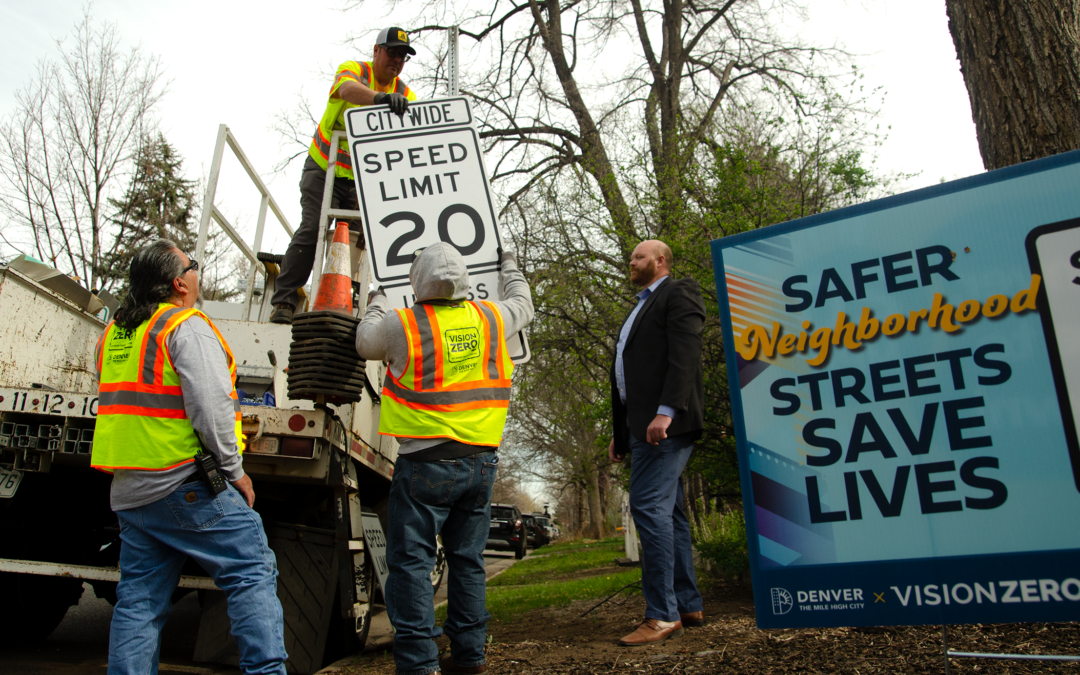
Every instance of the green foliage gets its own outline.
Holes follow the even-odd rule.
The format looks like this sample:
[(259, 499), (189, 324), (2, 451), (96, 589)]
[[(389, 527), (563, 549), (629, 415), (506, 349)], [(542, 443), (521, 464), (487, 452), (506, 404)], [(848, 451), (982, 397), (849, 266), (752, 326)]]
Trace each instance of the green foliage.
[(128, 273), (131, 259), (138, 250), (158, 238), (166, 238), (175, 242), (180, 249), (194, 255), (197, 236), (195, 213), (196, 199), (196, 183), (183, 177), (181, 157), (161, 133), (155, 136), (144, 136), (136, 153), (134, 172), (122, 198), (108, 200), (115, 211), (111, 221), (117, 227), (116, 246), (102, 255), (102, 277), (122, 280), (123, 288), (117, 295), (121, 300), (125, 296)]
[(736, 577), (749, 569), (748, 547), (744, 514), (740, 511), (735, 509), (725, 512), (715, 512), (701, 515), (692, 528), (692, 535), (695, 546), (704, 558), (709, 561), (722, 576)]
[[(159, 238), (171, 239), (181, 251), (193, 256), (197, 245), (198, 230), (196, 182), (183, 177), (183, 160), (162, 134), (143, 136), (134, 160), (134, 170), (122, 199), (108, 199), (114, 212), (110, 220), (116, 231), (115, 247), (101, 254), (99, 278), (119, 280), (122, 288), (114, 294), (121, 302), (126, 295), (130, 262), (136, 251)], [(204, 299), (226, 301), (238, 296), (241, 292), (236, 281), (247, 273), (241, 258), (230, 259), (216, 252), (225, 249), (225, 233), (219, 230), (209, 234), (199, 272), (201, 294)]]
[(535, 554), (516, 564), (489, 582), (488, 588), (532, 583), (535, 579), (554, 579), (560, 576), (595, 568), (611, 567), (615, 558), (620, 557), (623, 552), (623, 541), (621, 537), (603, 540), (594, 544), (585, 544), (580, 541), (565, 548), (544, 547), (538, 550)]

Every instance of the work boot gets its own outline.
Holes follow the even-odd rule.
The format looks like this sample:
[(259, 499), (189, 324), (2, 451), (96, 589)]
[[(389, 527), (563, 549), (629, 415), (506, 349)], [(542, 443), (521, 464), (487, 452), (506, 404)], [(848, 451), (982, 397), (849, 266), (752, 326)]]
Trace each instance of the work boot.
[(478, 675), (487, 671), (486, 664), (469, 667), (458, 666), (453, 660), (452, 655), (448, 652), (441, 657), (439, 661), (439, 665), (441, 672), (445, 675)]
[(670, 638), (682, 636), (685, 632), (681, 621), (671, 622), (660, 621), (656, 619), (646, 618), (634, 632), (620, 640), (619, 644), (623, 646), (643, 646), (658, 643)]
[(696, 611), (698, 612), (680, 613), (680, 620), (684, 627), (704, 627), (706, 624), (704, 613), (703, 611)]
[(294, 312), (294, 306), (289, 304), (276, 304), (268, 320), (272, 323), (289, 325), (293, 322)]

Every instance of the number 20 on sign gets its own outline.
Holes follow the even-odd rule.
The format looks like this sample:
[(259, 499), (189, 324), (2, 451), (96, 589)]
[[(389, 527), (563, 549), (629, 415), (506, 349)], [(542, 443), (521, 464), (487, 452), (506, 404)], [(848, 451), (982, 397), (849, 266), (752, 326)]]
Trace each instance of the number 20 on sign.
[(455, 128), (413, 129), (401, 134), (353, 139), (352, 148), (359, 195), (376, 280), (381, 283), (407, 280), (413, 252), (441, 241), (453, 245), (462, 255), (470, 272), (495, 267), (500, 244), (496, 218), (486, 178), (482, 155), (475, 130), (470, 125)]

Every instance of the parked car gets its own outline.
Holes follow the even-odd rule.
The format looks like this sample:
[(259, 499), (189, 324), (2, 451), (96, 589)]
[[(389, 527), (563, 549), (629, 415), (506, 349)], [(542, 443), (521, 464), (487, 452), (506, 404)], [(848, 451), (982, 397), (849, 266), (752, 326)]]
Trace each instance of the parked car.
[(523, 514), (522, 518), (526, 534), (527, 545), (536, 548), (542, 545), (542, 536), (540, 532), (540, 528), (534, 515), (528, 514)]
[(551, 526), (549, 517), (539, 513), (532, 515), (536, 525), (536, 542), (535, 547), (538, 547), (550, 544), (552, 540), (551, 531)]
[(493, 550), (502, 550), (513, 551), (517, 559), (521, 559), (526, 555), (527, 536), (523, 519), (521, 512), (516, 506), (508, 504), (491, 504), (491, 518), (487, 548)]

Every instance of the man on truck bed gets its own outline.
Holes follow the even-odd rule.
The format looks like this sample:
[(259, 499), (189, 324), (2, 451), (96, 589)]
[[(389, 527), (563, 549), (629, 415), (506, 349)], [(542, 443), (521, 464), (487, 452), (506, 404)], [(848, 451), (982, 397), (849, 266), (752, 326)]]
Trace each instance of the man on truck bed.
[(231, 350), (209, 319), (194, 307), (199, 297), (198, 263), (162, 238), (139, 251), (131, 261), (129, 294), (98, 345), (99, 407), (90, 465), (112, 474), (111, 503), (121, 526), (120, 579), (110, 633), (108, 675), (156, 673), (161, 630), (171, 611), (171, 598), (188, 555), (198, 562), (226, 594), (232, 632), (240, 651), (239, 664), (245, 673), (286, 675), (282, 609), (276, 594), (277, 567), (258, 514), (252, 508), (256, 494), (241, 464), (242, 440), (239, 404), (234, 386), (236, 367)]
[[(373, 105), (388, 104), (393, 113), (402, 116), (416, 95), (399, 77), (404, 65), (416, 51), (409, 43), (408, 33), (396, 26), (381, 30), (377, 37), (372, 62), (347, 61), (338, 67), (325, 110), (314, 135), (304, 167), (300, 183), (302, 212), (301, 223), (287, 248), (272, 300), (274, 308), (269, 321), (276, 323), (291, 324), (299, 298), (297, 290), (306, 283), (313, 267), (331, 138), (335, 130), (343, 130), (346, 111), (351, 108)], [(330, 207), (337, 209), (358, 210), (359, 206), (348, 147), (343, 141), (338, 149), (334, 183)], [(351, 229), (359, 229), (361, 223), (350, 223)]]
[[(397, 672), (417, 675), (485, 672), (486, 611), (483, 551), (487, 543), (498, 448), (506, 421), (513, 367), (504, 342), (531, 322), (533, 311), (530, 289), (512, 254), (500, 252), (501, 302), (469, 301), (469, 277), (463, 257), (451, 244), (440, 242), (421, 251), (409, 270), (417, 304), (387, 315), (387, 296), (374, 291), (356, 336), (357, 353), (367, 360), (388, 360), (389, 368), (384, 382), (379, 433), (398, 437), (400, 447), (389, 495), (387, 543), (388, 582), (385, 595), (389, 617), (395, 629), (394, 654)], [(441, 633), (434, 625), (433, 589), (428, 576), (435, 562), (436, 537), (441, 533), (449, 569), (448, 610), (443, 629), (450, 639), (451, 651), (440, 660), (434, 639)]]

